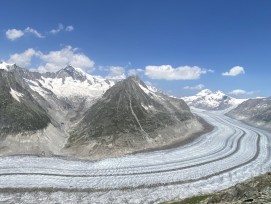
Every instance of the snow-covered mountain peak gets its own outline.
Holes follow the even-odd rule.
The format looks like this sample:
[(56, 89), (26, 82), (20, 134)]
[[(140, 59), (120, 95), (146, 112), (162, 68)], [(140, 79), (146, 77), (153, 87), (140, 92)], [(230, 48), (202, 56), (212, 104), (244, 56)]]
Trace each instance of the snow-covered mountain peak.
[(204, 96), (208, 95), (212, 93), (212, 91), (208, 89), (205, 89), (196, 94), (198, 96)]
[(218, 96), (225, 96), (225, 94), (221, 91), (219, 90), (214, 93), (214, 94)]
[(69, 65), (64, 68), (60, 70), (61, 72), (61, 70), (65, 71), (65, 72), (70, 74), (71, 75), (77, 72), (82, 73), (78, 71), (78, 67), (77, 69), (70, 65)]
[(234, 106), (238, 105), (247, 99), (238, 99), (231, 97), (227, 95), (221, 91), (220, 90), (213, 92), (212, 91), (208, 89), (205, 89), (201, 91), (194, 96), (183, 97), (182, 99), (189, 105), (192, 106), (199, 108), (210, 110), (221, 110)]
[(222, 97), (226, 95), (222, 92), (223, 91), (218, 90), (214, 92), (213, 92), (209, 89), (205, 89), (201, 91), (196, 94), (196, 96), (206, 96), (211, 95), (219, 97)]
[(5, 63), (7, 62), (0, 61), (0, 69), (8, 71), (16, 64)]
[(27, 78), (27, 81), (31, 89), (37, 92), (45, 98), (51, 97), (52, 92), (57, 98), (65, 101), (75, 105), (81, 103), (79, 102), (85, 101), (87, 107), (91, 104), (93, 100), (99, 97), (108, 89), (114, 85), (114, 82), (110, 81), (107, 79), (97, 76), (93, 76), (83, 71), (82, 69), (73, 67), (69, 65), (69, 66), (61, 69), (55, 73), (48, 72), (34, 79)]

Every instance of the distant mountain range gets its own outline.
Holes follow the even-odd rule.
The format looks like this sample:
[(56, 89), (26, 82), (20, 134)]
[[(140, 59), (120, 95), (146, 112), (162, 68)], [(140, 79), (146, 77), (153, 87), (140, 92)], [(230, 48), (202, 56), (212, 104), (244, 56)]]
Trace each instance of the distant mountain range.
[(229, 112), (225, 114), (235, 119), (243, 121), (253, 126), (267, 129), (271, 131), (271, 97), (267, 98), (245, 99), (237, 99), (229, 96), (220, 91), (213, 92), (208, 89), (204, 89), (197, 94), (193, 96), (183, 97), (182, 98), (189, 106), (198, 108), (206, 110), (223, 110), (231, 108)]
[(209, 110), (222, 110), (239, 105), (241, 103), (247, 100), (248, 99), (237, 99), (229, 96), (225, 94), (221, 91), (212, 92), (212, 91), (208, 89), (204, 89), (197, 94), (193, 96), (183, 97), (181, 98), (190, 106), (191, 106), (202, 109)]
[(50, 154), (69, 155), (85, 157), (113, 156), (168, 144), (174, 141), (184, 140), (190, 135), (201, 131), (203, 127), (183, 100), (170, 97), (147, 86), (138, 77), (131, 77), (119, 82), (108, 80), (101, 77), (91, 76), (80, 69), (68, 66), (55, 73), (44, 73), (32, 72), (16, 65), (2, 62), (0, 66), (0, 127), (1, 133), (0, 154), (15, 154), (19, 153), (36, 154)]

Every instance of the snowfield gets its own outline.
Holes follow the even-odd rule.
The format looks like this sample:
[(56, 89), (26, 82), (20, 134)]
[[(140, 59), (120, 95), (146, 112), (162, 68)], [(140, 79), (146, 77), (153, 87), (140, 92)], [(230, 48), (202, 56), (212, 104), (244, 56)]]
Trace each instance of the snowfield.
[(170, 200), (178, 199), (223, 189), (249, 178), (271, 170), (270, 147), (271, 133), (249, 126), (225, 116), (220, 112), (208, 112), (194, 109), (193, 111), (215, 127), (213, 131), (202, 136), (187, 145), (171, 149), (145, 153), (140, 153), (117, 158), (113, 158), (96, 161), (72, 160), (56, 157), (14, 156), (0, 157), (0, 202), (11, 203), (84, 203), (157, 203)]
[(230, 107), (235, 107), (243, 102), (247, 100), (248, 99), (239, 99), (231, 97), (227, 95), (220, 91), (213, 92), (209, 89), (205, 89), (193, 96), (182, 97), (183, 100), (190, 106), (196, 107), (197, 108), (201, 108), (207, 110), (222, 110), (226, 109)]

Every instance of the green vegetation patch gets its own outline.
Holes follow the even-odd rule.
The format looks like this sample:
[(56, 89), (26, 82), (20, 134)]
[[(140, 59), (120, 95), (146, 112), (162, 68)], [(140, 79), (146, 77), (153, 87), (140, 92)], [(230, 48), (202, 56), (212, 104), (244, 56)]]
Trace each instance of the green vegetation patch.
[(197, 196), (185, 199), (181, 201), (174, 201), (163, 203), (166, 204), (197, 204), (206, 199), (210, 196), (206, 195), (199, 195), (201, 196)]

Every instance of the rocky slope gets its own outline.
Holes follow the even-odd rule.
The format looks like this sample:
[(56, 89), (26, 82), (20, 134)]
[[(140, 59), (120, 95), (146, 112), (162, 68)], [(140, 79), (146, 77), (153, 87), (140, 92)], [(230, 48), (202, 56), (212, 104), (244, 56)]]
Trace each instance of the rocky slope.
[(138, 77), (129, 77), (106, 91), (102, 98), (95, 103), (86, 113), (84, 117), (71, 133), (71, 137), (69, 138), (67, 147), (71, 148), (75, 152), (79, 153), (83, 144), (85, 146), (84, 151), (81, 151), (81, 155), (90, 154), (105, 154), (116, 155), (157, 146), (170, 143), (176, 140), (182, 140), (194, 133), (202, 130), (202, 126), (193, 115), (188, 107), (183, 100), (172, 98), (162, 94), (151, 91)]
[(251, 99), (246, 101), (242, 103), (237, 107), (229, 112), (227, 115), (238, 120), (240, 120), (250, 124), (250, 125), (271, 130), (271, 98), (261, 98), (259, 99)]
[(0, 65), (0, 110), (1, 116), (0, 125), (2, 142), (0, 144), (0, 154), (39, 154), (43, 153), (50, 154), (62, 154), (61, 150), (64, 146), (69, 136), (68, 131), (75, 122), (81, 119), (83, 114), (89, 108), (96, 98), (100, 97), (113, 83), (105, 79), (89, 75), (79, 69), (69, 66), (60, 70), (55, 73), (48, 73), (42, 74), (35, 72), (31, 72), (14, 64), (9, 64), (2, 62)]
[(139, 79), (135, 77), (131, 77), (116, 84), (100, 77), (94, 77), (77, 68), (68, 66), (55, 73), (47, 73), (43, 74), (27, 70), (14, 65), (0, 63), (0, 108), (1, 118), (0, 127), (3, 140), (0, 144), (0, 154), (47, 154), (72, 155), (78, 157), (98, 157), (118, 155), (163, 145), (167, 145), (174, 141), (180, 141), (195, 133), (200, 132), (203, 128), (201, 124), (192, 114), (183, 100), (169, 97), (148, 87)]
[(6, 65), (5, 68), (7, 69), (0, 69), (0, 135), (5, 137), (8, 133), (12, 134), (16, 134), (21, 132), (25, 132), (34, 131), (41, 129), (46, 128), (50, 122), (49, 117), (46, 112), (36, 101), (33, 96), (34, 94), (28, 85), (23, 79), (20, 74), (15, 70), (17, 69), (16, 65)]
[(186, 199), (182, 201), (176, 201), (166, 203), (168, 204), (241, 204), (245, 203), (254, 204), (266, 204), (271, 203), (271, 173), (266, 173), (266, 174), (253, 178), (241, 183), (234, 186), (228, 189), (212, 194), (208, 195), (204, 195)]
[(236, 106), (246, 100), (244, 99), (237, 99), (229, 96), (220, 91), (212, 92), (212, 91), (208, 89), (204, 89), (194, 96), (183, 97), (182, 99), (190, 106), (191, 106), (202, 109), (209, 110), (223, 110), (233, 106)]

